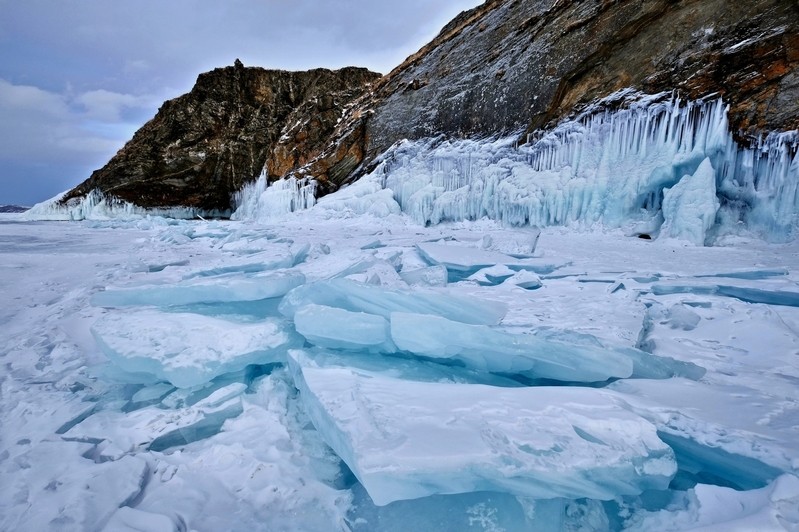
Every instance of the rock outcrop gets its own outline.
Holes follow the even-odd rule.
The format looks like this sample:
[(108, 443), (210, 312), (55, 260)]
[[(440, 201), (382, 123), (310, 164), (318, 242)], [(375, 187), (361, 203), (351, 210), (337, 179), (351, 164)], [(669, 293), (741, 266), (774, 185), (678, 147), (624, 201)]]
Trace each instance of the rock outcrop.
[(272, 176), (279, 177), (289, 169), (307, 162), (327, 146), (329, 137), (348, 105), (365, 91), (380, 75), (361, 68), (346, 68), (336, 71), (318, 69), (305, 72), (291, 72), (245, 67), (237, 60), (236, 65), (201, 74), (191, 92), (164, 103), (154, 118), (142, 127), (126, 145), (101, 169), (63, 198), (63, 203), (95, 190), (145, 208), (184, 206), (210, 212), (224, 212), (230, 209), (231, 195), (267, 167)]
[(180, 205), (211, 207), (225, 206), (229, 194), (265, 166), (272, 180), (288, 174), (316, 178), (320, 196), (362, 175), (369, 163), (398, 140), (437, 136), (480, 137), (519, 133), (521, 141), (621, 89), (630, 88), (647, 93), (676, 92), (687, 100), (720, 94), (730, 106), (730, 125), (741, 142), (763, 132), (799, 129), (799, 2), (780, 0), (727, 1), (723, 0), (489, 0), (484, 4), (455, 18), (435, 39), (381, 80), (365, 70), (315, 71), (308, 73), (278, 73), (257, 69), (225, 68), (201, 76), (193, 92), (168, 103), (106, 167), (73, 192), (72, 198), (94, 187), (141, 205)]
[(748, 2), (729, 2), (725, 0), (622, 0), (612, 1), (494, 0), (460, 16), (447, 26), (436, 39), (380, 81), (372, 103), (373, 115), (367, 127), (368, 156), (377, 155), (400, 138), (418, 138), (442, 133), (452, 136), (482, 136), (523, 130), (529, 132), (549, 127), (588, 104), (626, 87), (649, 93), (677, 90), (684, 98), (696, 99), (716, 93), (731, 104), (730, 126), (744, 135), (773, 130), (787, 130), (799, 127), (799, 3), (780, 0), (756, 0)]

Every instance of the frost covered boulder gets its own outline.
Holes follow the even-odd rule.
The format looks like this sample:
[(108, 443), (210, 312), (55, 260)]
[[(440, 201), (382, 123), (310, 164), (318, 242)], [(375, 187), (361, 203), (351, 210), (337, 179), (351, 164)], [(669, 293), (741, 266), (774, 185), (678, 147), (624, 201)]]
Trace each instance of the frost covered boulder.
[(281, 320), (269, 319), (254, 324), (239, 324), (220, 319), (185, 313), (164, 313), (152, 310), (108, 314), (97, 321), (91, 330), (99, 346), (112, 362), (126, 372), (148, 374), (160, 380), (167, 380), (177, 387), (186, 388), (205, 383), (219, 375), (240, 370), (251, 364), (264, 364), (285, 361), (286, 349), (302, 346), (302, 339)]
[[(500, 388), (478, 385), (410, 382), (347, 369), (300, 368), (296, 378), (306, 410), (324, 439), (348, 465), (377, 505), (432, 495), (487, 491), (500, 491), (537, 499), (589, 497), (602, 500), (666, 488), (677, 469), (672, 450), (657, 437), (655, 426), (621, 407), (621, 395), (590, 388)], [(290, 364), (301, 364), (293, 358)]]

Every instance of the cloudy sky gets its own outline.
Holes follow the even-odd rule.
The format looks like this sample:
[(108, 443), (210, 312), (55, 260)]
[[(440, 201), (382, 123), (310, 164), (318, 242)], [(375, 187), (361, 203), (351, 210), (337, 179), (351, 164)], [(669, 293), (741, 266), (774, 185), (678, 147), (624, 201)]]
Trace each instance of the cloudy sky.
[(163, 101), (189, 91), (199, 73), (232, 63), (238, 57), (245, 65), (296, 70), (323, 67), (364, 66), (385, 74), (428, 41), (459, 12), (480, 4), (483, 0), (405, 0), (401, 1), (349, 0), (0, 0), (0, 202), (30, 205), (77, 185), (100, 167), (153, 115)]

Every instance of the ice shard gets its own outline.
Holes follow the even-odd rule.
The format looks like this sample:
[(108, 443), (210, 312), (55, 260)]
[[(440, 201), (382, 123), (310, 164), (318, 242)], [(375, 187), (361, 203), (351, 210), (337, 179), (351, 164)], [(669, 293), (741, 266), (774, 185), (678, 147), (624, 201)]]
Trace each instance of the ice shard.
[(322, 281), (301, 286), (286, 294), (279, 308), (283, 315), (292, 319), (300, 308), (310, 304), (314, 304), (339, 308), (352, 312), (363, 312), (389, 318), (392, 312), (408, 312), (443, 316), (450, 320), (472, 324), (498, 324), (507, 312), (506, 305), (496, 302), (451, 295), (443, 291), (423, 290), (395, 290), (356, 282), (346, 279), (333, 279), (328, 281)]

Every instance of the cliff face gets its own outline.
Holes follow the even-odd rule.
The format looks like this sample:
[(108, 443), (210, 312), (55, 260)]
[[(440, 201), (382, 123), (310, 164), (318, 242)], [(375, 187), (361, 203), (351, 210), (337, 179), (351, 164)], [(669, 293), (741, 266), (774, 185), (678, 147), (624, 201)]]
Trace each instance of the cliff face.
[(730, 125), (741, 141), (761, 132), (799, 129), (799, 2), (783, 0), (573, 0), (491, 0), (457, 17), (431, 42), (382, 79), (362, 69), (292, 73), (230, 67), (202, 75), (192, 93), (166, 103), (155, 119), (143, 127), (119, 154), (70, 195), (79, 196), (95, 187), (142, 206), (183, 205), (206, 208), (227, 207), (229, 194), (266, 167), (272, 180), (289, 174), (310, 176), (319, 182), (318, 193), (323, 195), (362, 175), (371, 161), (397, 141), (440, 135), (462, 137), (534, 132), (547, 128), (609, 94), (628, 87), (647, 93), (678, 91), (683, 98), (694, 99), (717, 94), (730, 104)]
[(217, 69), (201, 75), (190, 93), (166, 102), (151, 121), (144, 125), (105, 167), (94, 172), (89, 179), (70, 192), (63, 201), (82, 196), (95, 189), (143, 207), (187, 206), (209, 211), (225, 211), (230, 209), (231, 194), (267, 167), (273, 176), (279, 176), (292, 167), (303, 164), (327, 146), (329, 137), (347, 106), (380, 76), (362, 68), (347, 68), (337, 71), (319, 69), (306, 72), (287, 72), (245, 67), (238, 61), (235, 66)]

